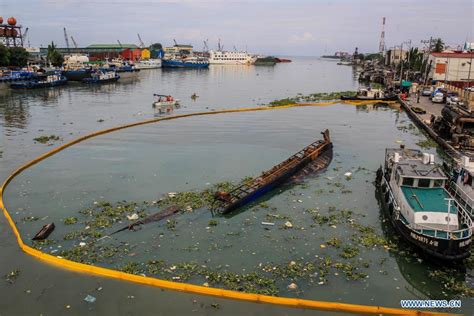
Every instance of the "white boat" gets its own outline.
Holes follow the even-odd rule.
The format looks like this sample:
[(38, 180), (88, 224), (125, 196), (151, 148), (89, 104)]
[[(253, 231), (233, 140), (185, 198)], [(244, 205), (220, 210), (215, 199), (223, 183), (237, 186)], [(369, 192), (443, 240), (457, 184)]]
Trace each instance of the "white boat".
[(219, 50), (215, 51), (211, 50), (209, 53), (209, 64), (219, 64), (242, 65), (248, 65), (252, 64), (254, 60), (253, 56), (246, 52), (240, 51), (225, 51)]
[(142, 60), (136, 63), (135, 64), (135, 68), (138, 69), (154, 69), (161, 68), (162, 66), (162, 60), (160, 59), (148, 59), (146, 60)]
[(178, 99), (174, 99), (173, 97), (165, 95), (154, 94), (155, 99), (152, 105), (154, 107), (160, 107), (175, 106), (180, 104), (180, 100)]

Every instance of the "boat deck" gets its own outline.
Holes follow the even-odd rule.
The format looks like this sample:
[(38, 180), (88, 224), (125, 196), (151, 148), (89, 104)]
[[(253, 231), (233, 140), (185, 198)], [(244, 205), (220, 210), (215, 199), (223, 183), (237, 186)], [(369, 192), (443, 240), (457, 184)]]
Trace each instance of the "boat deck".
[[(435, 212), (448, 213), (448, 204), (446, 199), (451, 198), (444, 188), (419, 188), (404, 186), (402, 186), (401, 189), (411, 208), (416, 212)], [(450, 212), (453, 214), (457, 214), (457, 210), (455, 206), (452, 206)]]

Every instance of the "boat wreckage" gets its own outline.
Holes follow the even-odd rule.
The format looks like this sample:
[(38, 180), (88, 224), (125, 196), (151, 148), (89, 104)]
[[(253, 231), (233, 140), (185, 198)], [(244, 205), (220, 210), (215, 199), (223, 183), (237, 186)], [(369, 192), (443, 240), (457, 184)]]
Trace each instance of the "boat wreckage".
[(332, 159), (332, 144), (329, 134), (329, 130), (325, 130), (323, 133), (323, 140), (319, 140), (307, 146), (286, 160), (275, 166), (269, 170), (264, 172), (259, 176), (252, 179), (234, 188), (228, 192), (220, 191), (216, 192), (214, 196), (214, 201), (211, 207), (212, 214), (226, 214), (251, 202), (254, 201), (299, 173), (308, 165), (312, 164), (312, 171), (322, 170), (328, 166)]

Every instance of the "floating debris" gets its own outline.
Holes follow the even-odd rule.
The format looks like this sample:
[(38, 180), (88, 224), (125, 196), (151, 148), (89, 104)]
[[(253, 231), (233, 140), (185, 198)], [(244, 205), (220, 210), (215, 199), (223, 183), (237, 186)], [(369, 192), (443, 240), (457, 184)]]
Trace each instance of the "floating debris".
[(288, 289), (292, 290), (296, 290), (298, 288), (297, 284), (293, 283), (292, 283), (288, 285)]
[(97, 300), (96, 299), (95, 297), (91, 295), (87, 295), (84, 299), (84, 301), (88, 302), (89, 303), (93, 303)]
[(55, 228), (54, 222), (43, 226), (39, 232), (31, 239), (34, 240), (43, 240), (47, 238), (52, 233)]
[(20, 275), (20, 271), (21, 270), (17, 269), (12, 270), (12, 271), (5, 275), (5, 279), (8, 283), (13, 284), (19, 276)]
[(288, 222), (285, 222), (284, 226), (286, 227), (284, 228), (292, 228), (293, 226), (293, 225), (290, 221), (286, 221)]

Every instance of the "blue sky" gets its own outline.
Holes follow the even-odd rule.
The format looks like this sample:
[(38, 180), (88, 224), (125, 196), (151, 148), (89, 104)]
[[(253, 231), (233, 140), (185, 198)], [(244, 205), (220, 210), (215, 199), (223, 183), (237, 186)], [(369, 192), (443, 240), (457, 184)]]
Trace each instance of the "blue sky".
[(352, 52), (357, 45), (362, 53), (378, 51), (382, 17), (386, 17), (386, 43), (389, 47), (410, 39), (417, 45), (431, 36), (443, 38), (449, 44), (461, 44), (467, 39), (473, 42), (474, 24), (474, 8), (472, 0), (433, 0), (429, 1), (399, 0), (327, 0), (323, 1), (295, 0), (239, 0), (135, 0), (0, 0), (0, 15), (4, 17), (15, 16), (21, 25), (29, 27), (29, 39), (32, 46), (45, 45), (52, 40), (64, 47), (63, 26), (81, 47), (94, 43), (116, 43), (117, 39), (124, 43), (138, 44), (137, 32), (147, 45), (154, 41), (170, 46), (175, 38), (179, 43), (193, 44), (198, 51), (203, 48), (203, 40), (208, 39), (211, 48), (215, 47), (220, 37), (225, 49), (247, 49), (251, 52), (267, 54), (315, 56), (340, 50)]

